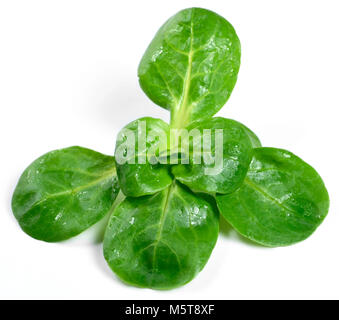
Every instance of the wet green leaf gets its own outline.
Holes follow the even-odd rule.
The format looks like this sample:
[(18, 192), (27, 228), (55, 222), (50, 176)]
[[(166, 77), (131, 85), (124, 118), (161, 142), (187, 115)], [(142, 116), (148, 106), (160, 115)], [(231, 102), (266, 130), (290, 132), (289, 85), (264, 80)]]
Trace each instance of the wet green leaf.
[(113, 211), (104, 239), (104, 256), (110, 267), (123, 281), (137, 286), (158, 289), (167, 289), (183, 285), (193, 279), (197, 273), (201, 271), (208, 259), (217, 240), (219, 225), (218, 211), (211, 199), (194, 194), (183, 186), (175, 182), (165, 190), (150, 196), (135, 198), (127, 198)]
[[(193, 136), (199, 137), (198, 133), (200, 132), (202, 139), (190, 139), (189, 148), (189, 164), (179, 164), (173, 166), (172, 172), (176, 178), (195, 192), (204, 192), (212, 194), (219, 193), (225, 194), (230, 193), (237, 189), (242, 183), (246, 175), (252, 156), (252, 144), (251, 140), (255, 135), (246, 127), (236, 121), (223, 118), (217, 117), (194, 122), (187, 127), (189, 132)], [(204, 141), (211, 141), (210, 146), (204, 149)], [(199, 154), (198, 150), (202, 150), (202, 157), (195, 159), (195, 155)], [(251, 132), (251, 138), (247, 135)], [(196, 163), (201, 159), (201, 163)]]
[(152, 194), (161, 190), (169, 186), (173, 182), (168, 167), (157, 162), (160, 154), (164, 151), (166, 151), (169, 144), (169, 125), (160, 119), (146, 117), (134, 121), (123, 128), (118, 135), (115, 153), (117, 168), (117, 172), (121, 189), (126, 196), (138, 197), (143, 195)]
[(173, 127), (185, 127), (189, 122), (212, 116), (226, 103), (235, 85), (240, 64), (241, 49), (239, 40), (231, 24), (222, 17), (215, 13), (205, 9), (191, 8), (180, 11), (166, 22), (157, 33), (145, 53), (140, 63), (138, 71), (140, 85), (149, 98), (160, 106), (171, 111), (171, 123)]
[(243, 185), (233, 194), (217, 196), (217, 202), (221, 213), (232, 226), (242, 235), (261, 244), (272, 247), (289, 245), (303, 240), (311, 235), (326, 217), (329, 206), (329, 199), (327, 191), (321, 178), (314, 169), (292, 153), (284, 150), (272, 148), (259, 148), (254, 151), (253, 159)]
[(35, 160), (23, 173), (15, 190), (12, 201), (12, 210), (22, 229), (33, 238), (50, 242), (65, 240), (77, 235), (97, 222), (108, 213), (118, 193), (119, 189), (116, 174), (114, 157), (104, 155), (91, 150), (79, 147), (71, 147), (50, 152)]

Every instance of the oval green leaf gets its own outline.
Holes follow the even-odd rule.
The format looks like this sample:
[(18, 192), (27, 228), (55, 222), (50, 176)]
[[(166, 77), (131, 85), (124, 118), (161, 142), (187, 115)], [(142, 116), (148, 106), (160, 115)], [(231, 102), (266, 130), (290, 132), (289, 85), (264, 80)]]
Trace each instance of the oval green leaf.
[[(174, 165), (171, 171), (178, 181), (186, 185), (192, 190), (196, 192), (203, 192), (213, 194), (219, 193), (223, 194), (230, 193), (240, 187), (245, 177), (252, 158), (253, 149), (251, 139), (248, 135), (249, 129), (244, 126), (240, 123), (234, 120), (217, 117), (195, 122), (187, 126), (188, 134), (193, 138), (189, 140), (189, 163)], [(211, 141), (211, 148), (203, 148), (205, 141)], [(202, 157), (194, 157), (199, 154), (199, 150), (202, 150)], [(193, 137), (199, 137), (198, 132), (203, 139), (196, 139)], [(210, 131), (210, 135), (206, 134)]]
[(12, 209), (15, 216), (24, 232), (36, 239), (51, 242), (62, 241), (77, 235), (97, 222), (108, 213), (119, 191), (114, 158), (91, 150), (79, 147), (71, 147), (50, 152), (35, 160), (24, 172), (20, 178), (13, 195), (12, 202)]
[(138, 69), (139, 81), (142, 89), (151, 100), (160, 106), (171, 111), (171, 126), (176, 127), (184, 127), (191, 122), (206, 117), (211, 117), (226, 103), (235, 85), (240, 64), (241, 49), (239, 40), (231, 24), (217, 14), (208, 10), (199, 8), (189, 8), (179, 12), (168, 20), (157, 33), (143, 56)]
[(135, 286), (159, 289), (168, 289), (184, 285), (195, 277), (202, 269), (207, 262), (217, 240), (219, 227), (218, 211), (211, 199), (194, 194), (185, 187), (174, 182), (168, 188), (151, 196), (146, 196), (138, 198), (127, 198), (113, 211), (104, 239), (104, 256), (111, 269), (124, 281)]
[(164, 151), (167, 151), (169, 135), (169, 125), (160, 119), (156, 119), (149, 117), (144, 117), (130, 123), (119, 132), (115, 152), (117, 171), (120, 186), (122, 191), (126, 196), (137, 197), (154, 193), (164, 189), (172, 183), (172, 179), (168, 167), (158, 162), (159, 155)]
[(303, 240), (310, 236), (326, 217), (329, 207), (329, 196), (321, 178), (313, 168), (292, 153), (285, 150), (272, 148), (259, 148), (254, 150), (253, 159), (243, 185), (234, 193), (227, 195), (220, 195), (216, 197), (220, 212), (233, 227), (242, 235), (265, 246), (273, 247), (290, 245)]

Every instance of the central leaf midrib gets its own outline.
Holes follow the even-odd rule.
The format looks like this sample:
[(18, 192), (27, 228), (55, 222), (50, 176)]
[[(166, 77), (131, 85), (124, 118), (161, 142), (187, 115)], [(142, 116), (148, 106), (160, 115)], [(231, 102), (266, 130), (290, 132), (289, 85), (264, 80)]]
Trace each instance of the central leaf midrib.
[(95, 185), (110, 178), (116, 174), (116, 169), (114, 168), (110, 170), (105, 172), (105, 174), (98, 179), (94, 180), (91, 182), (85, 185), (80, 186), (75, 188), (62, 191), (57, 193), (51, 194), (46, 195), (44, 198), (37, 202), (33, 204), (33, 205), (30, 209), (30, 210), (44, 202), (50, 199), (69, 194), (76, 193)]
[(277, 199), (272, 196), (266, 191), (264, 190), (254, 183), (247, 178), (245, 178), (244, 183), (245, 183), (253, 189), (260, 193), (265, 197), (278, 206), (285, 210), (294, 214), (296, 213), (291, 209), (283, 204)]
[(190, 30), (190, 48), (188, 54), (188, 64), (187, 69), (183, 83), (183, 91), (178, 104), (176, 107), (177, 111), (176, 115), (174, 119), (174, 126), (178, 127), (182, 127), (185, 125), (185, 121), (187, 116), (185, 108), (186, 108), (188, 96), (190, 88), (191, 80), (192, 69), (193, 55), (194, 54), (193, 47), (193, 40), (194, 36), (193, 31), (193, 11), (194, 13), (193, 9), (192, 12)]
[(171, 194), (171, 190), (173, 186), (173, 184), (169, 186), (168, 189), (164, 203), (163, 210), (160, 220), (159, 225), (160, 227), (157, 236), (156, 241), (160, 241), (165, 220), (168, 207), (170, 195)]
[(162, 231), (163, 231), (164, 225), (166, 218), (168, 210), (168, 207), (172, 189), (174, 185), (174, 181), (168, 188), (166, 196), (164, 201), (164, 205), (163, 205), (161, 214), (158, 226), (160, 228), (159, 229), (157, 233), (156, 238), (153, 244), (154, 245), (153, 254), (152, 273), (154, 273), (155, 268), (156, 254), (158, 245), (161, 241)]

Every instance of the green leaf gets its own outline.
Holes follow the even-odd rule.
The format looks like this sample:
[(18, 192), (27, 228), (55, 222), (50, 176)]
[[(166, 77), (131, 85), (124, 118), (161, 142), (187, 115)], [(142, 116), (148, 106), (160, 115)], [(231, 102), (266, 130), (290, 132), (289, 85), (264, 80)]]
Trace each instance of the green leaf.
[(126, 196), (137, 197), (157, 192), (166, 188), (172, 183), (172, 178), (169, 172), (169, 168), (161, 163), (157, 163), (160, 153), (167, 150), (169, 143), (169, 125), (160, 119), (145, 117), (134, 121), (127, 125), (119, 132), (116, 147), (115, 153), (117, 168), (117, 172), (121, 189)]
[(256, 134), (247, 127), (245, 125), (241, 124), (243, 128), (247, 134), (247, 135), (250, 139), (252, 146), (252, 148), (258, 148), (262, 147), (261, 141), (259, 139)]
[(171, 186), (164, 190), (151, 196), (146, 196), (138, 198), (127, 198), (113, 211), (104, 239), (104, 256), (111, 269), (124, 281), (135, 286), (159, 289), (168, 289), (186, 284), (196, 276), (202, 269), (207, 262), (218, 237), (219, 224), (218, 211), (211, 199), (196, 195), (180, 184), (174, 182)]
[(329, 196), (322, 180), (314, 169), (292, 153), (284, 150), (272, 148), (259, 148), (254, 151), (253, 159), (243, 185), (234, 193), (227, 195), (220, 195), (216, 197), (218, 206), (221, 213), (226, 219), (239, 233), (248, 238), (263, 245), (272, 247), (289, 245), (303, 240), (311, 235), (326, 217), (329, 207)]
[[(248, 135), (249, 129), (236, 121), (223, 118), (217, 117), (195, 122), (189, 125), (187, 129), (193, 136), (194, 130), (199, 131), (204, 138), (199, 140), (190, 139), (189, 151), (190, 155), (189, 160), (189, 164), (180, 164), (172, 166), (172, 172), (176, 179), (186, 185), (192, 190), (196, 192), (204, 192), (212, 194), (219, 193), (225, 194), (230, 193), (237, 189), (242, 183), (245, 177), (252, 158), (252, 154), (253, 150), (251, 140)], [(204, 141), (211, 141), (211, 162), (209, 155), (208, 150), (200, 147), (204, 145)], [(199, 154), (198, 150), (202, 150), (203, 157), (195, 159), (195, 155)], [(211, 133), (210, 137), (202, 133), (209, 129)], [(196, 163), (201, 159), (201, 163)]]
[(79, 147), (71, 147), (50, 152), (35, 160), (23, 173), (15, 190), (12, 201), (12, 209), (15, 216), (24, 232), (36, 239), (51, 242), (62, 241), (77, 235), (97, 222), (108, 213), (118, 193), (119, 189), (116, 174), (114, 157), (104, 155), (91, 150)]
[(206, 117), (211, 117), (226, 103), (235, 85), (240, 64), (241, 49), (239, 40), (231, 24), (222, 17), (215, 13), (205, 9), (191, 8), (180, 11), (166, 22), (157, 33), (143, 56), (138, 69), (139, 81), (142, 89), (151, 100), (160, 106), (171, 111), (171, 126), (176, 127), (185, 127), (188, 123)]

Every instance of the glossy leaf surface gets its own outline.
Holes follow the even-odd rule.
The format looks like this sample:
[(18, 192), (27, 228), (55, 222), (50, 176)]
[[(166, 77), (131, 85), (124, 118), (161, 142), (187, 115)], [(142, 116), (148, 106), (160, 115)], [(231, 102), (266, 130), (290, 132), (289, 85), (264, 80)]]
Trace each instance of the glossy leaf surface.
[(146, 196), (138, 198), (127, 198), (113, 211), (104, 239), (104, 256), (112, 270), (124, 281), (136, 286), (160, 289), (167, 289), (183, 285), (193, 279), (197, 273), (201, 271), (208, 259), (217, 240), (219, 225), (218, 211), (214, 204), (203, 196), (195, 195), (185, 187), (175, 182), (171, 186), (164, 190), (151, 196)]
[[(169, 135), (169, 125), (160, 119), (145, 117), (132, 122), (122, 129), (118, 136), (115, 154), (117, 162), (117, 172), (121, 189), (126, 196), (138, 197), (143, 195), (152, 194), (161, 190), (169, 186), (172, 182), (168, 167), (158, 163), (152, 164), (152, 159), (156, 160), (160, 153), (167, 150)], [(120, 163), (121, 154), (125, 156), (125, 163)], [(145, 136), (142, 136), (144, 130)]]
[[(242, 183), (246, 175), (252, 156), (252, 142), (248, 135), (249, 129), (238, 122), (233, 120), (218, 117), (192, 123), (187, 129), (191, 132), (191, 130), (197, 130), (202, 133), (206, 130), (211, 130), (211, 135), (210, 137), (212, 157), (214, 157), (213, 161), (209, 164), (202, 156), (201, 164), (194, 163), (194, 153), (195, 145), (199, 144), (191, 138), (189, 149), (190, 151), (189, 164), (180, 164), (173, 166), (172, 172), (176, 178), (195, 192), (204, 192), (212, 194), (219, 193), (225, 194), (230, 193), (237, 189)], [(222, 139), (219, 144), (216, 138), (217, 132), (216, 130), (220, 130)], [(203, 157), (207, 152), (202, 147), (203, 153)], [(203, 147), (203, 141), (199, 142)], [(212, 170), (208, 173), (206, 169)]]
[(73, 237), (93, 225), (108, 213), (119, 191), (114, 158), (91, 150), (79, 147), (71, 147), (50, 152), (37, 159), (23, 173), (14, 192), (12, 203), (13, 212), (21, 227), (25, 232), (34, 238), (50, 242), (60, 241)]
[(327, 214), (329, 206), (329, 199), (327, 191), (321, 178), (314, 169), (292, 153), (281, 149), (269, 148), (259, 148), (254, 150), (254, 156), (244, 183), (237, 191), (231, 194), (217, 196), (217, 201), (220, 212), (233, 227), (242, 235), (258, 243), (272, 247), (289, 245), (304, 240), (313, 233), (323, 220)]
[(223, 106), (228, 99), (236, 82), (240, 63), (240, 42), (231, 24), (222, 17), (215, 13), (205, 9), (191, 8), (180, 11), (166, 22), (157, 33), (145, 53), (140, 63), (138, 71), (140, 85), (149, 98), (161, 107), (171, 110), (171, 123), (173, 127), (185, 127), (188, 123), (206, 117), (211, 117)]
[(262, 147), (261, 141), (260, 140), (254, 132), (244, 125), (242, 123), (242, 126), (244, 129), (251, 142), (252, 146), (252, 148), (258, 148)]

